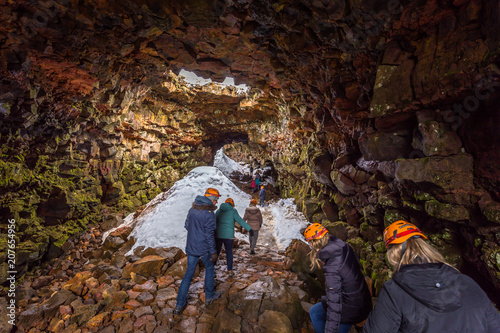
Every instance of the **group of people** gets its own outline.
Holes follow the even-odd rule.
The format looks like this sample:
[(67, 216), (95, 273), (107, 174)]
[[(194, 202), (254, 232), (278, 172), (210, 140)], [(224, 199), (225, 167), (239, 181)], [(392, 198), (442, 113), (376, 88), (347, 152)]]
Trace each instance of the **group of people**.
[(254, 255), (259, 232), (263, 222), (262, 216), (255, 199), (251, 200), (249, 205), (246, 209), (243, 218), (238, 215), (233, 198), (229, 198), (217, 208), (217, 202), (221, 196), (218, 190), (214, 188), (208, 188), (204, 195), (197, 195), (186, 218), (185, 225), (187, 232), (186, 252), (187, 258), (187, 268), (179, 288), (174, 314), (178, 315), (182, 313), (186, 306), (189, 287), (193, 278), (199, 260), (201, 259), (205, 268), (204, 288), (205, 292), (205, 304), (209, 304), (221, 297), (221, 291), (215, 291), (215, 264), (223, 246), (226, 253), (227, 268), (229, 276), (234, 276), (233, 263), (233, 243), (235, 236), (235, 222), (249, 232), (250, 254)]
[(260, 173), (257, 172), (255, 176), (253, 178), (251, 182), (251, 185), (252, 193), (255, 193), (259, 188), (260, 186), (259, 197), (259, 205), (264, 208), (265, 202), (266, 191), (264, 185), (261, 185), (261, 177)]
[(335, 236), (330, 234), (326, 228), (317, 223), (311, 225), (305, 230), (304, 235), (311, 248), (310, 256), (312, 268), (322, 267), (325, 277), (326, 293), (321, 302), (312, 306), (309, 313), (315, 332), (347, 333), (353, 325), (365, 321), (362, 332), (369, 333), (424, 332), (455, 332), (500, 333), (500, 315), (483, 290), (470, 278), (448, 264), (439, 251), (425, 241), (426, 237), (414, 224), (404, 221), (396, 221), (386, 228), (383, 235), (387, 251), (387, 259), (393, 270), (393, 277), (385, 283), (373, 309), (369, 290), (354, 252), (350, 246)]

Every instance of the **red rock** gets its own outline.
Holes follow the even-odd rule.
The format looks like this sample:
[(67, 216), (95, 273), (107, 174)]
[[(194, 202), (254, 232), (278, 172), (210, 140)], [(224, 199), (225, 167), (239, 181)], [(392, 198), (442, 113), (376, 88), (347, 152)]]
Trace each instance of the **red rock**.
[(93, 317), (86, 323), (85, 327), (86, 327), (94, 331), (95, 331), (102, 326), (106, 319), (109, 317), (110, 313), (108, 312), (102, 312), (104, 313), (100, 313)]
[(158, 275), (160, 272), (163, 265), (165, 261), (165, 258), (155, 255), (150, 255), (142, 258), (130, 265), (125, 266), (122, 273), (122, 278), (130, 278), (132, 273), (138, 274), (143, 276), (148, 277), (152, 275)]
[(125, 226), (127, 227), (122, 227), (112, 232), (109, 236), (116, 237), (118, 237), (125, 241), (127, 241), (128, 237), (132, 231), (132, 229), (133, 228)]
[(127, 293), (128, 294), (130, 299), (134, 299), (141, 294), (141, 292), (130, 290), (128, 290)]
[(140, 307), (144, 305), (143, 304), (133, 299), (131, 300), (130, 300), (126, 303), (124, 305), (125, 308), (135, 310), (135, 309)]
[(62, 315), (68, 314), (72, 314), (72, 310), (71, 306), (67, 305), (61, 305), (59, 308), (59, 313)]
[(167, 287), (175, 281), (175, 280), (172, 276), (168, 276), (168, 275), (166, 276), (161, 276), (156, 279), (157, 284), (159, 289), (162, 289)]
[(150, 280), (149, 280), (142, 284), (138, 284), (134, 285), (133, 290), (133, 291), (142, 292), (146, 291), (153, 292), (157, 290), (157, 284), (154, 282)]
[(156, 320), (154, 315), (145, 315), (136, 320), (136, 321), (133, 326), (134, 326), (135, 329), (138, 329), (149, 323), (155, 326), (156, 326)]
[(113, 311), (111, 315), (111, 320), (112, 322), (118, 319), (129, 318), (132, 316), (133, 312), (132, 310), (128, 309), (129, 310)]

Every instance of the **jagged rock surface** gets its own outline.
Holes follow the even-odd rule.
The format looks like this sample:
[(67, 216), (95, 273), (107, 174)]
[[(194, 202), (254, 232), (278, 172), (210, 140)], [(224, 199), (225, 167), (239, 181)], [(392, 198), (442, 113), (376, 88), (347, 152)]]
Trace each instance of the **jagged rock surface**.
[[(449, 260), (477, 279), (493, 298), (500, 288), (500, 168), (500, 137), (498, 129), (500, 19), (496, 0), (417, 1), (303, 1), (297, 2), (251, 1), (123, 1), (89, 2), (24, 0), (0, 3), (0, 171), (0, 231), (0, 282), (7, 278), (5, 233), (8, 218), (17, 220), (17, 270), (21, 275), (44, 259), (58, 257), (71, 243), (71, 238), (109, 216), (131, 212), (173, 184), (195, 166), (211, 162), (217, 147), (233, 142), (245, 142), (228, 150), (241, 159), (273, 165), (277, 178), (276, 186), (283, 197), (295, 197), (299, 207), (311, 221), (321, 222), (345, 236), (360, 257), (365, 274), (372, 276), (376, 292), (389, 276), (380, 235), (385, 225), (401, 217), (417, 223)], [(176, 75), (182, 67), (219, 82), (229, 75), (253, 88), (244, 96), (234, 89), (209, 86), (189, 89)]]

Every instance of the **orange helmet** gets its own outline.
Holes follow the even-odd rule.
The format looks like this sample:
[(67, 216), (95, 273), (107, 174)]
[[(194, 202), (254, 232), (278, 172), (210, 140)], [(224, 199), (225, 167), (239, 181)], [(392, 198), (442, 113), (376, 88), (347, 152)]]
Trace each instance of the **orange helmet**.
[(214, 188), (208, 188), (205, 193), (206, 198), (207, 197), (211, 197), (211, 196), (215, 197), (219, 197), (222, 195), (220, 195), (218, 190)]
[(234, 207), (235, 203), (234, 205), (234, 200), (232, 198), (228, 198), (225, 202), (225, 203), (229, 203), (230, 204)]
[(385, 229), (383, 234), (386, 248), (392, 244), (398, 244), (403, 243), (407, 240), (415, 236), (423, 237), (423, 238), (427, 239), (427, 237), (421, 233), (421, 232), (414, 224), (401, 220), (395, 222), (390, 225)]
[(325, 227), (318, 223), (314, 223), (307, 227), (307, 228), (304, 233), (304, 238), (305, 236), (306, 241), (310, 241), (314, 239), (320, 239), (324, 237), (328, 232), (328, 231)]
[(257, 202), (255, 199), (254, 199), (251, 199), (250, 204), (255, 204), (256, 206)]

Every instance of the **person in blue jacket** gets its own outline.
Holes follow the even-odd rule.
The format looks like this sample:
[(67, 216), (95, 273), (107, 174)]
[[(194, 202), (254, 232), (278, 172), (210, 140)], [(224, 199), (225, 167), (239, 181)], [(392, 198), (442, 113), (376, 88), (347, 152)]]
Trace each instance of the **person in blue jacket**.
[(227, 269), (230, 276), (234, 276), (233, 265), (233, 241), (235, 237), (235, 221), (244, 228), (249, 231), (253, 229), (240, 217), (237, 211), (234, 207), (234, 201), (232, 198), (228, 198), (219, 208), (216, 213), (217, 228), (216, 229), (216, 247), (217, 255), (219, 255), (223, 244), (225, 249), (227, 262)]
[(221, 291), (215, 291), (214, 276), (215, 274), (214, 263), (217, 259), (214, 233), (216, 228), (216, 220), (215, 213), (217, 201), (220, 196), (219, 191), (213, 188), (208, 188), (203, 196), (200, 195), (196, 197), (191, 209), (189, 211), (185, 223), (185, 227), (188, 233), (186, 246), (187, 262), (187, 269), (179, 288), (176, 306), (173, 313), (176, 315), (180, 315), (186, 307), (188, 291), (196, 269), (199, 260), (201, 259), (205, 267), (205, 278), (204, 282), (205, 298), (205, 302), (207, 305), (221, 297)]
[(259, 193), (260, 205), (262, 207), (264, 207), (266, 192), (264, 186), (265, 185), (261, 185), (261, 188)]

